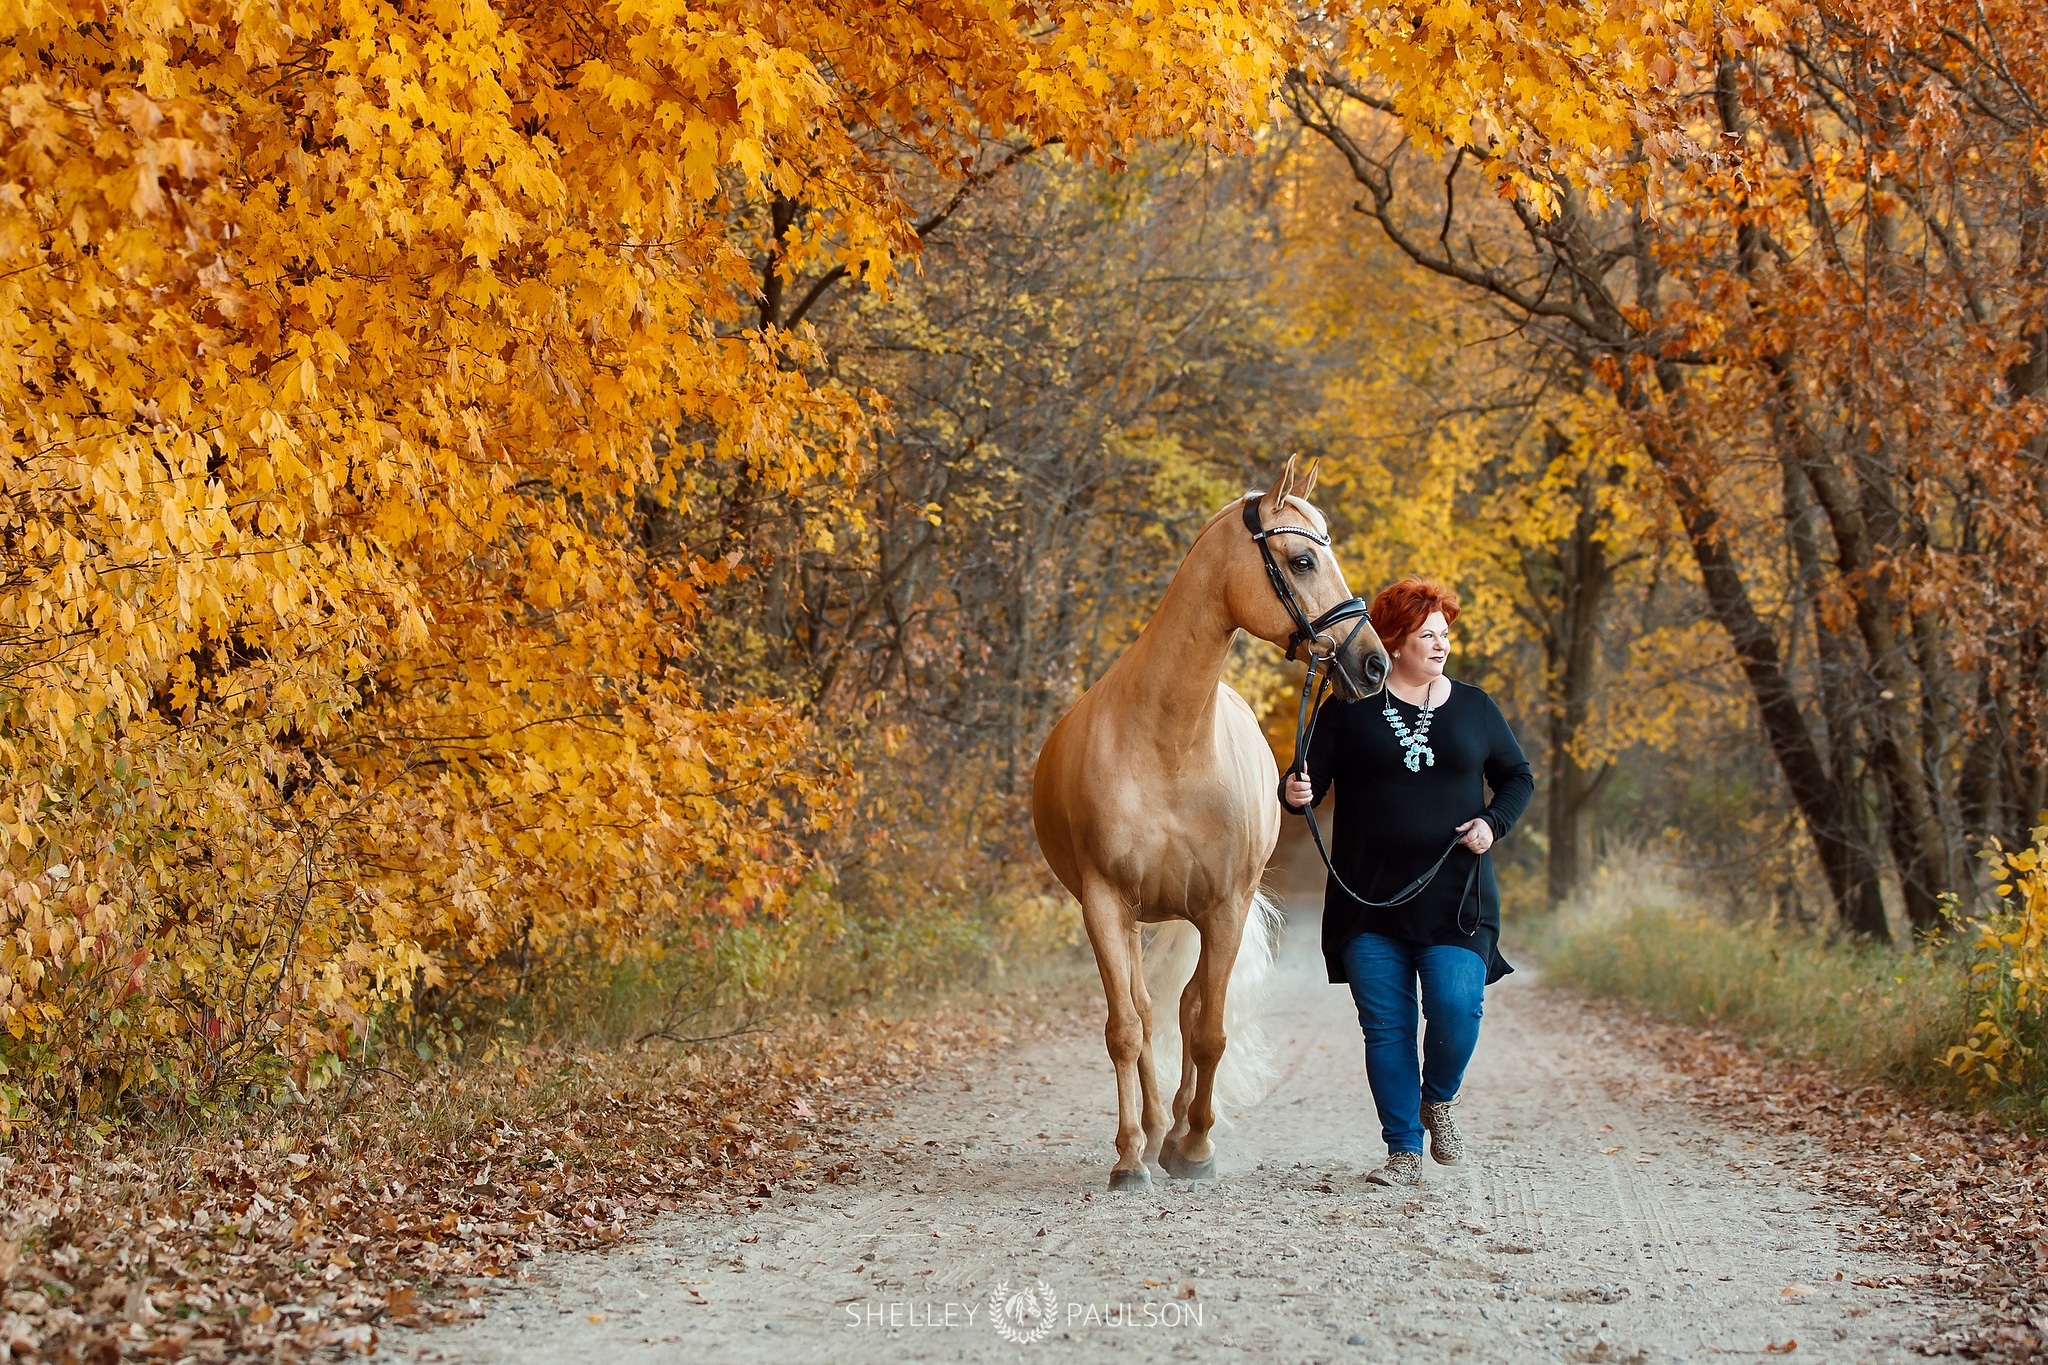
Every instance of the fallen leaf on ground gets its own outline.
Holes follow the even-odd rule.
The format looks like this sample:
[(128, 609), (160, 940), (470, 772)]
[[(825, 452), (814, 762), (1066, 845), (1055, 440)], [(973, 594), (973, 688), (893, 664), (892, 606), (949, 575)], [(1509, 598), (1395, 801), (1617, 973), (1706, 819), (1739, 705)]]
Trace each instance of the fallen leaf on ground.
[[(626, 1048), (604, 1053), (540, 1044), (494, 1061), (380, 1071), (286, 1109), (238, 1114), (197, 1140), (157, 1135), (138, 1123), (91, 1147), (33, 1133), (11, 1136), (0, 1207), (0, 1279), (57, 1278), (74, 1287), (63, 1306), (0, 1314), (0, 1356), (99, 1361), (118, 1333), (122, 1357), (295, 1365), (375, 1349), (377, 1322), (452, 1322), (481, 1314), (480, 1298), (546, 1251), (614, 1248), (654, 1216), (684, 1208), (738, 1211), (783, 1190), (807, 1194), (816, 1187), (780, 1142), (807, 1110), (806, 1145), (826, 1152), (822, 1179), (842, 1185), (861, 1181), (861, 1158), (882, 1145), (860, 1126), (890, 1117), (876, 1099), (993, 1045), (990, 1021), (951, 1005), (907, 1022), (854, 1014), (788, 1021), (773, 1032), (715, 1049)], [(179, 1267), (152, 1280), (122, 1267)], [(459, 1093), (460, 1103), (418, 1102), (424, 1093)], [(1015, 1030), (1018, 1015), (999, 1003), (997, 1014)]]
[(1844, 1227), (1852, 1239), (1846, 1248), (1935, 1267), (1919, 1274), (1860, 1277), (1852, 1282), (1866, 1289), (1895, 1289), (1908, 1284), (1963, 1300), (1975, 1319), (1936, 1333), (1916, 1348), (1930, 1353), (2017, 1361), (2035, 1358), (1995, 1329), (2001, 1325), (2019, 1327), (2048, 1309), (2048, 1257), (2037, 1256), (2036, 1245), (2048, 1245), (2048, 1131), (2006, 1122), (1994, 1111), (1967, 1115), (1938, 1108), (1929, 1099), (1881, 1085), (1850, 1086), (1837, 1079), (1822, 1062), (1750, 1049), (1735, 1035), (1694, 1023), (1674, 1025), (1622, 1004), (1580, 999), (1577, 1004), (1658, 1055), (1687, 1081), (1691, 1102), (1717, 1112), (1735, 1130), (1794, 1138), (1815, 1147), (1805, 1177), (1817, 1187), (1867, 1211)]

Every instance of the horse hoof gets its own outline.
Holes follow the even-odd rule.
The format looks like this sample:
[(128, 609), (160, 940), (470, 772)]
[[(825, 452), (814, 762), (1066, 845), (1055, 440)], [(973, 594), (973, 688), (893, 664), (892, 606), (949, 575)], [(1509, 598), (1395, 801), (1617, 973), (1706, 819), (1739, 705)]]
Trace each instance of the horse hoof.
[(1214, 1180), (1217, 1164), (1213, 1155), (1200, 1161), (1191, 1161), (1182, 1157), (1175, 1148), (1171, 1153), (1171, 1159), (1162, 1159), (1162, 1168), (1175, 1177), (1191, 1181)]
[(1148, 1159), (1153, 1163), (1158, 1165), (1163, 1169), (1170, 1170), (1169, 1162), (1174, 1159), (1173, 1155), (1176, 1151), (1174, 1140), (1170, 1134), (1162, 1138), (1157, 1152)]
[(1142, 1168), (1133, 1170), (1118, 1168), (1111, 1171), (1109, 1179), (1110, 1192), (1141, 1191), (1148, 1191), (1152, 1184), (1149, 1173)]

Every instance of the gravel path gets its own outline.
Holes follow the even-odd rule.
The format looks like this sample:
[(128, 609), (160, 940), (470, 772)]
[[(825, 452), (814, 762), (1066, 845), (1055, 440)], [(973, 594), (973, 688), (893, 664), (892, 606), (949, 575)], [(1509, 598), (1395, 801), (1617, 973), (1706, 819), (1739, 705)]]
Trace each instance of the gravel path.
[[(1097, 1029), (983, 1060), (896, 1104), (860, 1185), (778, 1197), (750, 1215), (676, 1214), (654, 1224), (642, 1242), (607, 1254), (552, 1258), (463, 1327), (386, 1336), (384, 1358), (495, 1362), (890, 1362), (916, 1360), (1549, 1361), (1680, 1362), (1718, 1355), (1876, 1362), (1910, 1359), (1944, 1302), (1879, 1283), (1921, 1269), (1854, 1248), (1850, 1211), (1808, 1192), (1797, 1145), (1711, 1126), (1677, 1097), (1678, 1081), (1525, 970), (1489, 992), (1486, 1027), (1460, 1110), (1475, 1159), (1460, 1171), (1428, 1166), (1425, 1190), (1391, 1195), (1358, 1179), (1379, 1157), (1357, 1028), (1345, 990), (1323, 983), (1313, 901), (1293, 913), (1268, 1018), (1280, 1079), (1262, 1103), (1219, 1135), (1219, 1181), (1194, 1188), (1156, 1173), (1152, 1193), (1109, 1196), (1115, 1091)], [(1007, 1341), (991, 1318), (991, 1292), (1003, 1287), (1020, 1299), (1002, 1322), (1038, 1341)]]

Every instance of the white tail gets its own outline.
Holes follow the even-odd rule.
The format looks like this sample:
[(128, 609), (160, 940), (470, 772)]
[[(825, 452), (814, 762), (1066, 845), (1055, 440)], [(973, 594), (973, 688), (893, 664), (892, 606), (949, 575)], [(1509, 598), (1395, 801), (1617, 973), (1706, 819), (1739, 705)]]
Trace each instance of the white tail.
[[(1278, 906), (1263, 891), (1255, 893), (1231, 974), (1225, 1004), (1226, 1050), (1216, 1072), (1213, 1094), (1219, 1121), (1227, 1121), (1228, 1111), (1249, 1109), (1261, 1099), (1272, 1080), (1271, 1049), (1258, 1020), (1273, 973), (1275, 947), (1284, 921)], [(1153, 1060), (1160, 1086), (1169, 1099), (1178, 1087), (1181, 1073), (1181, 1038), (1178, 1020), (1180, 997), (1194, 973), (1200, 950), (1199, 931), (1188, 921), (1172, 921), (1157, 927), (1145, 953), (1146, 984), (1153, 1003)]]

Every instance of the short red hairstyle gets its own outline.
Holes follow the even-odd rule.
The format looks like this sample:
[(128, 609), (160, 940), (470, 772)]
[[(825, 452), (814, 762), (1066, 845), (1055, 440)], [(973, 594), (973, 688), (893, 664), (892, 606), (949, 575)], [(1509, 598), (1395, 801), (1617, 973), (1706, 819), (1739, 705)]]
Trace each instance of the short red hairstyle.
[(1431, 612), (1441, 612), (1447, 624), (1456, 621), (1460, 611), (1458, 599), (1451, 591), (1426, 579), (1409, 577), (1385, 588), (1374, 598), (1370, 610), (1371, 622), (1384, 647), (1391, 652), (1422, 626)]

